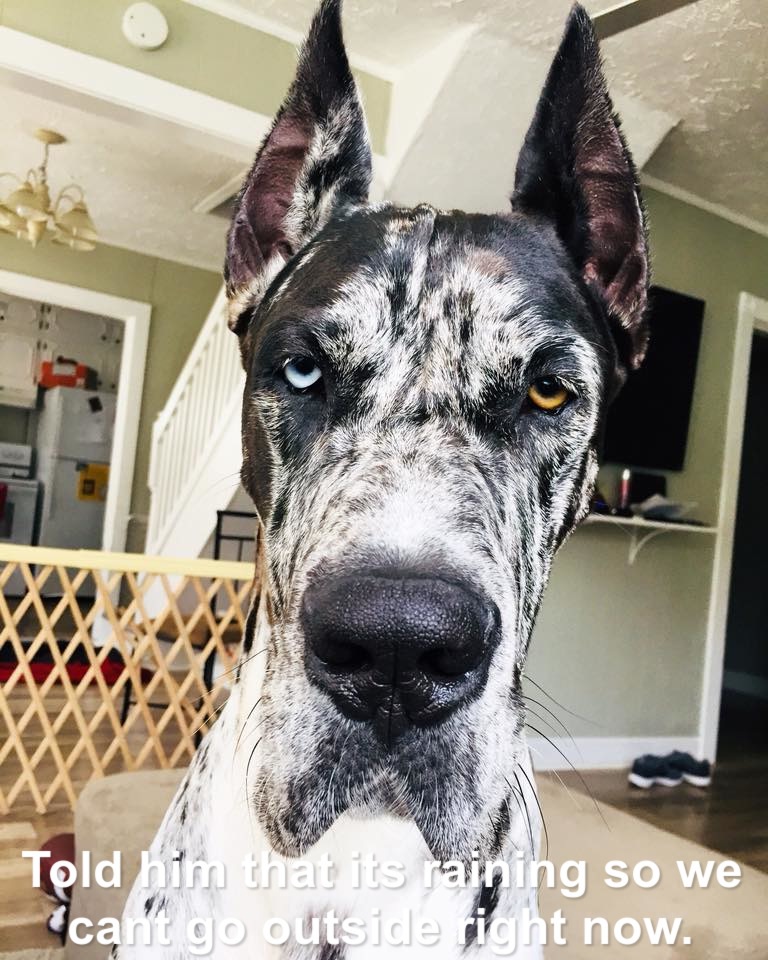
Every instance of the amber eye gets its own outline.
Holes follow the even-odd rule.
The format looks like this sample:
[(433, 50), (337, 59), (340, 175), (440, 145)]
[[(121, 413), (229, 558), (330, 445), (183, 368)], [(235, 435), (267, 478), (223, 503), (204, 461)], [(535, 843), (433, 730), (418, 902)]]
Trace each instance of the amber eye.
[(527, 397), (537, 407), (545, 411), (554, 411), (563, 406), (569, 398), (569, 393), (559, 380), (553, 377), (542, 377), (533, 382), (529, 388)]

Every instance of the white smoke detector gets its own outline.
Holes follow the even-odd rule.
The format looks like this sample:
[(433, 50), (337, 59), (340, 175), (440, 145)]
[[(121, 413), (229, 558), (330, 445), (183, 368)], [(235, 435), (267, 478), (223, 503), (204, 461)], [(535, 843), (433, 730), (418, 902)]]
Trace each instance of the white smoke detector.
[(123, 15), (122, 26), (123, 34), (131, 45), (138, 48), (148, 50), (158, 49), (166, 42), (169, 32), (168, 22), (160, 9), (150, 2), (137, 2), (128, 7)]

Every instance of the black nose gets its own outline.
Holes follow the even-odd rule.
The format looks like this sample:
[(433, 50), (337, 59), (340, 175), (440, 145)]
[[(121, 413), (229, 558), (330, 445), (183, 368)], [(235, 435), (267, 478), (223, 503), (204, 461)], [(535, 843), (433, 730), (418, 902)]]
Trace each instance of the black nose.
[(438, 722), (479, 693), (485, 683), (498, 622), (498, 611), (470, 590), (443, 580), (366, 575), (329, 580), (308, 586), (304, 595), (301, 618), (307, 644), (306, 663), (309, 679), (328, 693), (345, 716), (373, 721), (381, 739), (389, 743), (412, 725), (423, 726)]

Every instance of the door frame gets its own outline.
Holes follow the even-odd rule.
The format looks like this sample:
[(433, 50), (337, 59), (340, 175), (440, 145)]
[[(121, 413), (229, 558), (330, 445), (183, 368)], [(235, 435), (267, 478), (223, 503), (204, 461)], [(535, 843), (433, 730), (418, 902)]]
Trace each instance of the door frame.
[(701, 756), (714, 760), (716, 756), (723, 680), (727, 622), (735, 528), (752, 342), (755, 333), (768, 333), (768, 301), (742, 291), (739, 298), (737, 322), (729, 396), (719, 498), (718, 529), (713, 566), (699, 721), (699, 749)]
[(110, 467), (110, 479), (107, 492), (101, 549), (112, 552), (121, 552), (125, 549), (130, 512), (134, 470), (151, 312), (151, 304), (118, 297), (93, 290), (47, 280), (30, 275), (0, 270), (0, 291), (12, 296), (109, 317), (123, 322), (124, 329)]

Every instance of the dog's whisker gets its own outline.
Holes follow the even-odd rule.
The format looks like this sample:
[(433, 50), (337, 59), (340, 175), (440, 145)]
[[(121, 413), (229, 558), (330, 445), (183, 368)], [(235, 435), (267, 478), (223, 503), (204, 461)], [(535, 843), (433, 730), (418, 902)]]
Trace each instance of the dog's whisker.
[(241, 726), (236, 743), (234, 751), (235, 755), (238, 749), (242, 736), (251, 717), (263, 699), (261, 695), (255, 702), (251, 708)]
[(252, 748), (246, 765), (245, 777), (246, 789), (247, 791), (249, 775), (250, 767), (252, 761), (255, 753), (263, 738), (259, 738)]
[(520, 696), (526, 703), (526, 710), (529, 702), (535, 704), (545, 711), (558, 725), (570, 740), (578, 752), (578, 746), (566, 724), (562, 720), (550, 707), (538, 700), (526, 694), (520, 694)]
[(525, 799), (519, 789), (519, 784), (517, 789), (513, 786), (508, 778), (504, 776), (505, 780), (517, 802), (519, 810), (523, 815), (527, 830), (531, 855), (532, 858), (535, 857), (535, 846), (528, 808)]
[(538, 843), (535, 839), (533, 833), (533, 826), (531, 818), (530, 811), (526, 798), (515, 768), (513, 775), (517, 784), (519, 796), (524, 808), (527, 822), (532, 859), (536, 857), (536, 851), (538, 847)]
[(527, 726), (549, 743), (566, 762), (571, 769), (578, 778), (591, 799), (595, 808), (604, 824), (609, 831), (611, 829), (606, 820), (595, 796), (581, 773), (574, 765), (564, 752), (545, 734), (531, 725)]
[(214, 708), (212, 712), (208, 715), (188, 734), (193, 737), (202, 731), (206, 727), (213, 722), (213, 721), (224, 708), (226, 705), (226, 700), (224, 703)]
[(525, 680), (531, 683), (561, 709), (572, 716), (596, 727), (602, 726), (592, 719), (577, 713), (565, 706), (557, 700), (528, 674), (525, 674)]
[[(266, 647), (250, 655), (242, 661), (238, 661), (236, 665), (218, 675), (217, 680), (221, 680), (230, 676), (236, 672), (243, 664), (248, 662), (256, 657), (268, 651)], [(194, 708), (204, 701), (210, 695), (211, 691), (208, 691), (199, 697), (189, 701), (190, 705)]]
[[(247, 738), (249, 738), (254, 735), (263, 725), (268, 718), (264, 717), (246, 734), (244, 734), (243, 741), (244, 743)], [(233, 765), (235, 760), (235, 756), (233, 752)]]
[(548, 829), (545, 816), (539, 800), (537, 792), (527, 773), (522, 765), (518, 765), (515, 774), (519, 771), (523, 775), (529, 786), (539, 811), (544, 832), (545, 838), (545, 860), (549, 860), (549, 850), (550, 850)]
[(581, 805), (578, 802), (557, 770), (552, 769), (552, 770), (547, 771), (550, 776), (556, 778), (565, 791), (568, 796), (575, 805), (577, 809), (582, 809)]
[[(548, 720), (537, 712), (527, 707), (526, 710), (526, 718), (530, 715), (545, 724), (550, 731), (555, 735), (559, 733), (558, 729)], [(527, 720), (525, 722), (527, 726)]]

